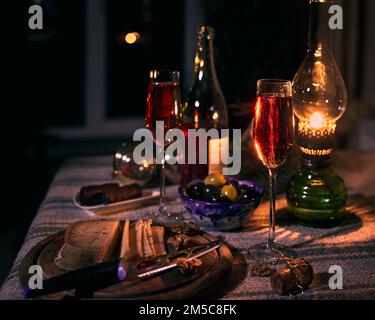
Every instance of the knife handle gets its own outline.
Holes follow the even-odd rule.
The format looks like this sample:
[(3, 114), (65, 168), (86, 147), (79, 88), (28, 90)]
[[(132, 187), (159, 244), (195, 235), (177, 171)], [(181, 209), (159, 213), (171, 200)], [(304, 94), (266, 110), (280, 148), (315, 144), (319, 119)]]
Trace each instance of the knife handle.
[(24, 292), (24, 298), (27, 299), (62, 291), (74, 289), (86, 290), (94, 292), (98, 290), (109, 286), (116, 283), (124, 281), (127, 276), (127, 271), (124, 263), (121, 258), (117, 260), (101, 263), (96, 265), (74, 271), (67, 272), (63, 274), (43, 281), (43, 289), (32, 289), (28, 286)]

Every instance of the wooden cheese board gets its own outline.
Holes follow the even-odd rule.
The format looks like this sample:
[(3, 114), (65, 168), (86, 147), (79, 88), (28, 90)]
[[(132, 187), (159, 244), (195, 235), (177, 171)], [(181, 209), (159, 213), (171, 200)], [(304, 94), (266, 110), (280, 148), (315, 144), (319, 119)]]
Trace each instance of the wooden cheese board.
[[(176, 269), (145, 280), (124, 281), (97, 291), (93, 294), (92, 298), (97, 299), (142, 299), (161, 300), (192, 299), (201, 297), (216, 288), (221, 278), (225, 277), (231, 270), (233, 262), (233, 258), (231, 252), (227, 246), (223, 245), (220, 248), (202, 257), (201, 256), (202, 264), (193, 274), (183, 274), (180, 270)], [(26, 288), (30, 275), (28, 272), (30, 266), (37, 264), (42, 267), (44, 280), (62, 274), (66, 271), (59, 268), (54, 262), (56, 256), (64, 243), (64, 232), (60, 232), (45, 239), (40, 242), (26, 255), (21, 264), (20, 273), (20, 278), (22, 286)], [(211, 236), (204, 233), (192, 235), (189, 244), (193, 245), (203, 244), (216, 239)], [(74, 295), (74, 291), (64, 291), (57, 293), (40, 297), (40, 299), (61, 299), (65, 297)], [(154, 265), (141, 271), (147, 271), (159, 266)], [(173, 253), (173, 248), (167, 247), (168, 253)], [(162, 259), (160, 263), (166, 263)]]

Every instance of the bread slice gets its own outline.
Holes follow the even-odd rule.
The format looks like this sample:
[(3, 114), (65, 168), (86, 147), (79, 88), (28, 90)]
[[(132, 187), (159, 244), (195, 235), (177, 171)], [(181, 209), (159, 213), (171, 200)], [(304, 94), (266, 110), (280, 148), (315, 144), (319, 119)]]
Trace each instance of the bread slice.
[(153, 240), (155, 251), (156, 258), (157, 257), (165, 255), (166, 255), (166, 251), (164, 237), (164, 231), (165, 233), (164, 227), (160, 226), (153, 226), (151, 227), (152, 231)]
[(138, 258), (139, 258), (137, 250), (137, 243), (136, 232), (135, 223), (131, 224), (130, 220), (126, 220), (124, 224), (123, 235), (122, 233), (121, 250), (120, 257), (127, 260), (132, 260)]
[(149, 237), (148, 239), (145, 223), (142, 228), (142, 244), (143, 254), (143, 258), (152, 258), (154, 255), (153, 251), (150, 244)]
[(65, 270), (74, 270), (106, 261), (110, 258), (115, 248), (120, 236), (120, 224), (118, 220), (112, 221), (82, 221), (71, 224), (65, 232), (64, 239), (64, 244), (55, 260), (55, 264), (59, 267)]

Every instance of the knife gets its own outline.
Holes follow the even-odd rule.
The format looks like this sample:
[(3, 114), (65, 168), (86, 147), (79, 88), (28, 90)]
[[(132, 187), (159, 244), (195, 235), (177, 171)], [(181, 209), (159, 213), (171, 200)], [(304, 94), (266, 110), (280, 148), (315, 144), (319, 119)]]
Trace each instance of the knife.
[[(178, 263), (170, 263), (165, 266), (151, 270), (152, 271), (145, 272), (137, 275), (138, 278), (141, 279), (147, 278), (176, 268), (178, 267)], [(192, 255), (188, 255), (186, 259), (191, 260), (196, 259), (205, 255), (215, 250), (220, 247), (223, 243), (217, 243), (217, 244), (201, 252)]]
[[(118, 259), (73, 271), (67, 272), (63, 274), (43, 281), (43, 289), (31, 289), (28, 285), (23, 295), (24, 299), (32, 298), (67, 290), (75, 289), (80, 292), (80, 296), (85, 297), (92, 296), (94, 292), (123, 281), (131, 275), (133, 271), (123, 259)], [(182, 256), (186, 256), (190, 260), (203, 256), (217, 249), (222, 245), (222, 241), (219, 240), (196, 246), (191, 248), (178, 251), (167, 256), (169, 260)], [(170, 263), (166, 265), (140, 274), (136, 274), (134, 278), (141, 280), (146, 279), (161, 273), (177, 268), (177, 263)]]

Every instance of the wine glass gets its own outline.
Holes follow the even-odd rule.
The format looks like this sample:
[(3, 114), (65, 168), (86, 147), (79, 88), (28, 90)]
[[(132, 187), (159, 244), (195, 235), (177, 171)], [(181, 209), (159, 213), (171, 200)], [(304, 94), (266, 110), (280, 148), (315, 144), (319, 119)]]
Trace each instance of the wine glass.
[(259, 80), (257, 83), (257, 97), (255, 107), (255, 115), (253, 125), (253, 136), (258, 157), (267, 168), (269, 176), (270, 202), (270, 213), (269, 234), (267, 243), (254, 246), (249, 248), (248, 252), (250, 256), (258, 262), (275, 263), (284, 259), (294, 258), (295, 254), (293, 250), (275, 242), (276, 206), (276, 178), (278, 169), (285, 163), (289, 149), (291, 148), (294, 138), (294, 120), (292, 106), (292, 89), (291, 82), (286, 80)]
[(180, 87), (179, 72), (170, 70), (152, 70), (150, 73), (147, 98), (146, 123), (146, 128), (152, 131), (156, 147), (161, 155), (160, 174), (160, 198), (159, 211), (153, 214), (153, 218), (161, 222), (168, 223), (172, 223), (183, 219), (182, 214), (170, 213), (165, 202), (165, 147), (173, 141), (164, 140), (164, 144), (159, 141), (156, 136), (156, 131), (164, 130), (164, 136), (170, 130), (178, 127), (179, 123), (180, 109)]

